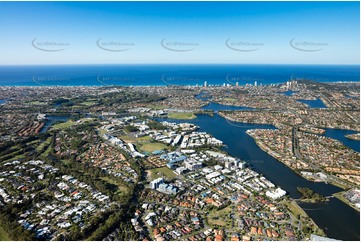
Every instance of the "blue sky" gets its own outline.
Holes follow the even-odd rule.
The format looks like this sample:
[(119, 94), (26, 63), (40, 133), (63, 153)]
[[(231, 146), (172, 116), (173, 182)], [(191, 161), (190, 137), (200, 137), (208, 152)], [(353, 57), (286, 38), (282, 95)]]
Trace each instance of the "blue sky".
[(0, 2), (0, 65), (39, 64), (112, 64), (135, 63), (211, 63), (286, 64), (359, 64), (360, 41), (359, 2)]

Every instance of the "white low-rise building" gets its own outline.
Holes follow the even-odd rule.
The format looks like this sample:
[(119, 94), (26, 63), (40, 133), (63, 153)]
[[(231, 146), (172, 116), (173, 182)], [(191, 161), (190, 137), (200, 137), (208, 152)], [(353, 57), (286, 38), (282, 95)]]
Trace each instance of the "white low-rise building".
[(213, 178), (217, 177), (221, 175), (220, 173), (216, 171), (217, 172), (213, 172), (207, 175), (206, 176), (207, 179), (209, 180)]
[(286, 196), (286, 191), (282, 190), (284, 189), (278, 188), (273, 191), (268, 191), (266, 192), (266, 196), (267, 196), (273, 199), (277, 199), (283, 197), (285, 194)]
[(194, 170), (198, 170), (198, 169), (202, 168), (202, 162), (197, 161), (192, 159), (188, 159), (184, 161), (184, 164), (185, 168), (186, 168), (192, 171)]

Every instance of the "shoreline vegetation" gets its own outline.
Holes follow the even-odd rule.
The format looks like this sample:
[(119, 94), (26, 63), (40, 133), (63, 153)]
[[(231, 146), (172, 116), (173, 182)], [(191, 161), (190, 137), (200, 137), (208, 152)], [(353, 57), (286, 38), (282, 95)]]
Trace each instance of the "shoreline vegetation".
[[(166, 204), (180, 209), (168, 213), (162, 212), (158, 214), (161, 218), (169, 216), (163, 223), (167, 225), (174, 221), (184, 218), (185, 224), (198, 224), (219, 230), (220, 226), (225, 235), (224, 240), (233, 239), (233, 230), (240, 226), (233, 223), (233, 219), (249, 219), (242, 222), (252, 225), (258, 229), (251, 240), (262, 238), (258, 234), (262, 233), (269, 238), (285, 239), (285, 235), (291, 234), (290, 238), (298, 238), (309, 239), (310, 234), (325, 235), (323, 230), (317, 226), (313, 219), (318, 222), (319, 216), (315, 216), (303, 207), (303, 203), (320, 203), (337, 196), (335, 195), (324, 197), (310, 189), (319, 190), (311, 184), (306, 185), (302, 182), (297, 189), (302, 195), (302, 199), (296, 191), (296, 199), (287, 195), (277, 201), (268, 199), (263, 189), (252, 189), (262, 184), (265, 189), (272, 187), (261, 180), (268, 175), (257, 174), (252, 167), (243, 170), (241, 174), (226, 175), (221, 177), (233, 185), (233, 181), (245, 178), (251, 191), (249, 195), (238, 196), (238, 191), (227, 187), (217, 187), (218, 181), (210, 184), (207, 175), (201, 174), (207, 179), (196, 177), (197, 171), (177, 173), (173, 171), (177, 166), (169, 168), (165, 166), (168, 160), (177, 159), (172, 156), (181, 149), (179, 142), (174, 145), (167, 141), (171, 137), (184, 136), (193, 131), (183, 131), (177, 123), (185, 122), (198, 125), (198, 119), (192, 122), (186, 119), (194, 119), (204, 114), (212, 116), (218, 113), (223, 119), (213, 118), (221, 126), (236, 125), (226, 121), (243, 122), (226, 117), (232, 112), (198, 110), (198, 100), (189, 100), (187, 94), (181, 98), (172, 99), (174, 93), (179, 93), (176, 89), (169, 93), (169, 100), (151, 96), (154, 90), (144, 93), (125, 91), (115, 92), (111, 89), (99, 96), (99, 103), (92, 108), (93, 100), (86, 89), (85, 97), (79, 95), (76, 89), (75, 98), (68, 98), (73, 106), (58, 107), (53, 110), (72, 113), (72, 117), (68, 121), (52, 123), (44, 133), (21, 139), (21, 143), (7, 143), (3, 153), (4, 161), (17, 159), (20, 154), (25, 158), (19, 162), (26, 165), (24, 170), (30, 170), (34, 165), (25, 164), (25, 161), (32, 159), (40, 159), (59, 170), (59, 175), (44, 171), (45, 179), (39, 179), (39, 186), (33, 188), (41, 201), (43, 193), (48, 194), (48, 190), (52, 192), (49, 198), (44, 196), (50, 204), (60, 188), (66, 198), (82, 192), (82, 199), (88, 199), (97, 208), (80, 220), (92, 225), (91, 230), (79, 234), (80, 229), (73, 222), (69, 228), (61, 229), (64, 234), (56, 238), (60, 240), (79, 240), (92, 239), (96, 240), (159, 239), (151, 226), (147, 226), (145, 217), (150, 211), (165, 211)], [(217, 169), (219, 174), (223, 173), (223, 162), (216, 153), (226, 153), (224, 167), (234, 167), (238, 172), (238, 162), (230, 163), (231, 158), (226, 151), (221, 151), (221, 145), (209, 145), (200, 135), (185, 144), (185, 148), (193, 148), (190, 144), (199, 142), (204, 145), (193, 150), (180, 150), (185, 154), (203, 162), (202, 168), (207, 167), (212, 171)], [(279, 149), (260, 137), (248, 132), (246, 127), (241, 133), (256, 152), (261, 152), (263, 159), (268, 159), (257, 147), (273, 157), (278, 161), (272, 160), (272, 164), (283, 159), (284, 153), (275, 154)], [(163, 178), (165, 183), (182, 187), (177, 195), (165, 195), (155, 189), (149, 189), (148, 183), (159, 177)], [(13, 240), (26, 238), (27, 234), (22, 235), (16, 231), (17, 227), (0, 220), (0, 240), (7, 235)], [(343, 238), (347, 233), (346, 226), (353, 228), (346, 219), (344, 226), (331, 223), (327, 224), (332, 230), (341, 229), (335, 238)], [(167, 105), (165, 110), (157, 111), (145, 109), (142, 105), (149, 105), (149, 103)], [(35, 224), (39, 222), (37, 208), (29, 212), (26, 219)], [(156, 115), (163, 117), (168, 112), (167, 117), (182, 120), (165, 123), (151, 119)], [(260, 119), (260, 125), (277, 128), (273, 119)], [(64, 190), (59, 187), (60, 182), (53, 183), (55, 177), (73, 185)], [(141, 226), (146, 225), (148, 234), (140, 234), (136, 225), (138, 214)], [(14, 164), (4, 165), (6, 173), (11, 178), (12, 170), (18, 169), (15, 161)], [(109, 198), (104, 202), (100, 202), (92, 196), (98, 191)], [(248, 236), (253, 229), (248, 226), (236, 236), (239, 240), (242, 235)], [(304, 177), (296, 167), (291, 171), (281, 168), (294, 178), (294, 173)], [(79, 186), (77, 182), (72, 182), (74, 178), (93, 189), (88, 191)], [(103, 215), (97, 210), (103, 208), (102, 204), (109, 204), (110, 208)], [(17, 120), (30, 120), (39, 118), (32, 113), (32, 117), (20, 116)], [(8, 125), (9, 134), (17, 134), (15, 128)], [(199, 164), (188, 168), (189, 162), (183, 165), (191, 170), (199, 169)], [(58, 227), (55, 216), (49, 227)], [(233, 133), (229, 132), (222, 141), (226, 143)], [(217, 195), (203, 195), (203, 190), (208, 190)], [(200, 212), (199, 214), (185, 213), (185, 209)], [(239, 207), (232, 204), (229, 198), (236, 199)], [(12, 214), (24, 213), (25, 209), (15, 210)], [(255, 146), (251, 139), (244, 134), (246, 130), (257, 145)], [(8, 185), (9, 190), (15, 194), (20, 193)], [(196, 235), (201, 230), (195, 229), (189, 236)], [(267, 227), (277, 235), (265, 233)], [(210, 122), (211, 126), (210, 134), (215, 127), (214, 123)], [(340, 198), (349, 199), (346, 195), (340, 193)], [(18, 104), (14, 101), (12, 108), (16, 110)], [(328, 207), (326, 211), (338, 216)], [(217, 94), (222, 97), (224, 93), (223, 89)], [(195, 200), (205, 201), (202, 206)], [(141, 205), (152, 202), (151, 207)], [(205, 152), (213, 150), (214, 156)], [(338, 179), (327, 181), (328, 183), (337, 182)], [(29, 123), (21, 124), (26, 127), (31, 127)], [(74, 207), (76, 202), (65, 206)], [(238, 144), (230, 138), (229, 143)], [(254, 119), (248, 123), (257, 124)], [(265, 222), (254, 224), (255, 220)], [(354, 210), (344, 209), (345, 213)], [(189, 239), (182, 235), (181, 240)], [(221, 161), (220, 168), (215, 167)], [(59, 206), (66, 204), (59, 201)], [(131, 220), (134, 213), (136, 220)], [(281, 120), (282, 125), (288, 123)], [(175, 174), (183, 174), (177, 178)], [(354, 217), (350, 217), (350, 221), (354, 221)], [(161, 229), (161, 225), (153, 229)], [(234, 186), (239, 190), (243, 187)], [(339, 203), (340, 208), (346, 207)], [(25, 107), (27, 113), (30, 107)], [(34, 208), (34, 203), (28, 205)], [(85, 105), (80, 108), (79, 103)], [(295, 189), (296, 184), (291, 183)], [(208, 125), (203, 126), (208, 130)], [(246, 176), (256, 177), (251, 179)], [(234, 140), (239, 139), (235, 135)], [(239, 158), (243, 157), (241, 152)], [(164, 236), (169, 235), (162, 232)]]
[[(290, 203), (286, 204), (286, 205), (292, 213), (296, 216), (299, 214), (300, 217), (302, 215), (309, 219), (318, 231), (324, 236), (326, 236), (326, 235), (322, 229), (314, 222), (302, 208), (298, 205), (296, 201), (291, 201)], [(281, 161), (276, 157), (267, 151), (263, 146), (259, 144), (259, 142), (251, 136), (255, 141), (256, 144), (264, 151), (283, 164), (284, 164), (288, 167), (286, 164)], [(240, 122), (236, 120), (228, 117), (226, 115), (222, 113), (217, 113), (222, 117), (231, 121), (238, 122)], [(301, 174), (296, 172), (296, 171), (291, 168), (289, 169), (291, 169), (296, 173), (300, 175), (301, 177)], [(265, 124), (271, 125), (273, 124), (266, 123)], [(254, 123), (257, 124), (263, 124), (261, 123)], [(296, 211), (295, 213), (295, 210), (299, 212), (297, 213)], [(305, 179), (307, 179), (306, 176)], [(345, 189), (342, 187), (341, 187), (341, 188)]]
[(346, 192), (344, 191), (340, 191), (342, 192), (334, 193), (333, 196), (349, 206), (359, 212), (360, 212), (360, 208), (359, 208), (355, 206), (346, 199), (343, 196), (343, 194)]
[[(293, 169), (276, 156), (273, 152), (269, 152), (269, 149), (265, 148), (267, 147), (261, 143), (256, 139), (250, 135), (254, 140), (258, 147), (260, 147), (263, 151), (291, 169), (297, 174), (301, 176), (307, 180), (314, 182), (323, 182), (325, 181), (311, 179), (310, 177), (304, 176), (299, 172)], [(358, 211), (361, 211), (358, 209), (347, 201), (347, 200), (342, 197), (341, 193), (345, 191), (341, 191), (340, 193), (332, 194), (341, 201), (345, 203), (353, 208)], [(344, 190), (345, 190), (349, 189), (349, 187), (336, 181), (332, 179), (333, 180), (328, 181), (329, 184), (336, 186)], [(237, 120), (232, 118), (231, 118), (224, 114), (225, 113), (220, 112), (219, 115), (226, 119), (230, 121), (237, 122), (241, 122)], [(253, 124), (262, 124), (260, 125), (266, 124), (273, 125), (269, 123), (258, 123), (254, 122)], [(360, 135), (358, 134), (353, 134), (349, 135), (344, 136), (348, 138), (350, 138), (347, 136), (351, 136), (353, 137), (356, 135)], [(302, 202), (312, 202), (312, 200), (303, 199), (305, 200)]]
[(310, 222), (312, 227), (313, 227), (313, 231), (317, 231), (318, 235), (322, 236), (326, 236), (325, 232), (315, 223), (313, 219), (309, 217), (307, 213), (303, 210), (295, 200), (290, 200), (292, 201), (281, 201), (282, 205), (283, 203), (293, 215), (295, 217), (300, 219), (301, 217), (303, 220), (307, 220), (307, 218)]
[[(248, 133), (246, 133), (250, 136), (251, 136), (257, 145), (259, 147), (265, 152), (269, 155), (276, 159), (278, 161), (285, 165), (292, 170), (297, 174), (301, 176), (307, 180), (314, 182), (325, 182), (322, 180), (316, 180), (311, 178), (307, 176), (302, 175), (301, 173), (291, 167), (280, 159), (273, 150), (272, 150), (267, 146), (258, 140)], [(346, 190), (350, 188), (348, 185), (342, 184), (333, 179), (326, 182), (340, 188)], [(245, 123), (245, 124), (250, 123), (250, 122), (243, 122), (236, 119), (231, 118), (226, 115), (222, 113), (218, 113), (220, 116), (230, 121), (234, 122)], [(251, 123), (251, 124), (268, 125), (272, 125), (276, 127), (277, 128), (274, 124), (268, 123), (252, 122)], [(331, 127), (322, 127), (325, 128), (333, 128)], [(352, 131), (357, 131), (358, 133), (357, 129)], [(358, 134), (352, 134), (355, 135), (360, 135)], [(269, 151), (273, 151), (274, 152), (269, 152)]]
[(169, 119), (173, 119), (188, 120), (195, 119), (197, 116), (193, 113), (189, 112), (189, 113), (187, 112), (183, 112), (185, 113), (169, 113), (168, 116)]
[[(289, 168), (294, 172), (299, 175), (305, 179), (309, 181), (316, 182), (325, 182), (322, 180), (317, 180), (313, 179), (308, 176), (305, 176), (303, 175), (299, 172), (293, 169), (285, 163), (280, 160), (277, 156), (267, 150), (264, 145), (255, 139), (251, 136), (255, 141), (256, 144), (264, 151), (269, 155), (276, 159), (278, 161), (285, 165)], [(334, 180), (331, 180), (326, 183), (328, 183), (335, 186), (345, 190), (349, 189), (349, 187), (343, 184), (339, 183)]]
[[(259, 122), (244, 122), (230, 117), (225, 114), (224, 112), (231, 111), (229, 110), (223, 110), (219, 112), (218, 111), (218, 115), (228, 120), (233, 122), (237, 122), (247, 124), (252, 124), (267, 125), (271, 125), (278, 129), (277, 125), (273, 124), (269, 122), (263, 122), (265, 123)], [(360, 139), (360, 133), (355, 134), (345, 135), (345, 137), (350, 139), (359, 141)], [(253, 112), (264, 111), (261, 109), (256, 109), (252, 110), (231, 110), (233, 112), (236, 111), (249, 112)], [(317, 129), (340, 129), (340, 128), (329, 126), (318, 126)], [(356, 129), (348, 128), (344, 128), (347, 130), (353, 131), (356, 132), (360, 132), (360, 130)], [(350, 138), (350, 136), (352, 137), (354, 138)], [(356, 136), (356, 138), (353, 137)], [(233, 106), (235, 105), (230, 105)], [(357, 138), (358, 136), (358, 140)]]
[(329, 200), (327, 199), (329, 198), (322, 196), (322, 195), (315, 192), (311, 189), (306, 187), (297, 187), (297, 189), (302, 195), (302, 196), (300, 200), (301, 202), (310, 203), (323, 203)]
[(351, 140), (361, 141), (360, 140), (360, 133), (356, 133), (358, 134), (351, 134), (345, 135), (345, 137)]

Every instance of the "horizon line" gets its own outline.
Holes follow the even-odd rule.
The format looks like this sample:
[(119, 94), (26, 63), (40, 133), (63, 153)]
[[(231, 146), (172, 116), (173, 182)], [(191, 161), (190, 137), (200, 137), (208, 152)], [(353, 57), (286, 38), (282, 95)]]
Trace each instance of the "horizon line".
[(347, 64), (343, 63), (290, 63), (237, 63), (72, 63), (68, 64), (62, 63), (58, 63), (60, 64), (0, 64), (0, 66), (63, 66), (68, 65), (66, 66), (94, 65), (309, 65), (313, 66), (322, 65), (331, 65), (356, 66), (360, 66), (360, 63), (351, 63)]

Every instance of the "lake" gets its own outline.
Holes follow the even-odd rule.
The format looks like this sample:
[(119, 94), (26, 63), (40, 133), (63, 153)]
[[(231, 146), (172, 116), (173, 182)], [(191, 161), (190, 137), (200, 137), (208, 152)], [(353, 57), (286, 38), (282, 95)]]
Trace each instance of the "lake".
[(55, 123), (58, 122), (62, 121), (60, 122), (65, 122), (69, 120), (70, 116), (47, 116), (47, 118), (45, 124), (40, 131), (40, 133), (44, 133), (48, 131), (47, 130)]
[(312, 100), (306, 100), (298, 99), (297, 101), (301, 102), (308, 105), (310, 109), (311, 108), (327, 108), (327, 107), (320, 99)]

